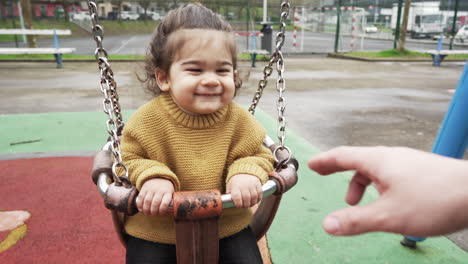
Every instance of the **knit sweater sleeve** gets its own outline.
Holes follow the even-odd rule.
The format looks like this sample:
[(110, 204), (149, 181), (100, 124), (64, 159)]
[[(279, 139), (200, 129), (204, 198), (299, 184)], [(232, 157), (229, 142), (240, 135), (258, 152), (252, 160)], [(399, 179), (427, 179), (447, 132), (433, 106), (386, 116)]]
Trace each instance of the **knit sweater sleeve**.
[(159, 145), (160, 137), (154, 137), (154, 131), (158, 128), (153, 127), (160, 122), (160, 107), (158, 107), (156, 98), (137, 110), (130, 118), (124, 128), (121, 140), (122, 159), (128, 169), (130, 181), (135, 185), (138, 190), (141, 190), (142, 185), (148, 180), (154, 178), (164, 178), (172, 182), (176, 191), (180, 190), (180, 182), (176, 175), (166, 164), (162, 162), (162, 151), (158, 151), (150, 150), (151, 146)]
[(263, 145), (263, 141), (265, 138), (266, 133), (264, 128), (248, 113), (241, 112), (239, 125), (234, 138), (234, 145), (231, 153), (234, 157), (233, 163), (229, 165), (226, 180), (226, 184), (234, 175), (241, 174), (248, 174), (258, 177), (263, 185), (268, 179), (268, 173), (273, 170), (273, 165), (274, 159), (270, 150)]
[(139, 141), (129, 133), (124, 133), (122, 140), (122, 157), (126, 166), (128, 167), (130, 181), (135, 185), (138, 190), (141, 190), (142, 185), (148, 180), (154, 178), (163, 178), (169, 180), (173, 183), (175, 190), (180, 190), (180, 183), (174, 172), (172, 172), (170, 168), (164, 164), (156, 160), (149, 159), (143, 147)]

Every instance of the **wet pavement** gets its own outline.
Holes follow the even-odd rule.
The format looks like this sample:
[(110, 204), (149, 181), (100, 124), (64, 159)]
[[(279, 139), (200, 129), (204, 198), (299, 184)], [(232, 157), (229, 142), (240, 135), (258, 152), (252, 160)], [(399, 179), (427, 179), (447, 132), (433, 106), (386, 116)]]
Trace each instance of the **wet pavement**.
[[(315, 146), (323, 150), (342, 145), (399, 145), (430, 151), (463, 69), (465, 63), (455, 62), (444, 62), (442, 67), (433, 67), (430, 62), (366, 62), (334, 59), (317, 56), (306, 58), (285, 58), (285, 75), (287, 87), (285, 94), (288, 131), (293, 131)], [(0, 114), (101, 111), (101, 96), (98, 85), (99, 78), (97, 66), (95, 62), (64, 63), (64, 69), (55, 69), (55, 63), (20, 63), (0, 63)], [(120, 102), (124, 110), (135, 109), (151, 97), (143, 91), (135, 74), (140, 71), (137, 63), (111, 63), (119, 88)], [(239, 71), (244, 81), (244, 85), (236, 100), (244, 105), (248, 105), (262, 75), (262, 66), (266, 62), (258, 62), (256, 68), (251, 68), (247, 62), (242, 62)], [(260, 108), (272, 116), (276, 116), (276, 104), (277, 96), (273, 74), (261, 100)], [(463, 231), (449, 237), (464, 249), (468, 249), (468, 236)]]
[[(430, 62), (366, 62), (334, 59), (322, 57), (313, 57), (305, 59), (286, 58), (285, 75), (287, 89), (285, 93), (287, 122), (290, 128), (321, 149), (325, 149), (344, 144), (349, 145), (397, 145), (408, 146), (424, 150), (430, 150), (455, 88), (462, 72), (464, 63), (456, 62), (444, 62), (443, 67), (433, 67)], [(93, 111), (101, 111), (97, 64), (91, 62), (69, 63), (65, 62), (63, 69), (56, 69), (54, 63), (0, 63), (0, 114)], [(137, 79), (137, 75), (141, 68), (138, 63), (111, 63), (117, 81), (122, 109), (135, 109), (151, 98), (144, 90)], [(256, 68), (251, 68), (248, 63), (242, 62), (239, 71), (245, 83), (236, 100), (243, 104), (249, 104), (262, 74), (262, 66), (266, 62), (258, 62)], [(276, 72), (270, 77), (259, 106), (271, 115), (276, 115), (276, 104), (277, 96), (275, 84)]]

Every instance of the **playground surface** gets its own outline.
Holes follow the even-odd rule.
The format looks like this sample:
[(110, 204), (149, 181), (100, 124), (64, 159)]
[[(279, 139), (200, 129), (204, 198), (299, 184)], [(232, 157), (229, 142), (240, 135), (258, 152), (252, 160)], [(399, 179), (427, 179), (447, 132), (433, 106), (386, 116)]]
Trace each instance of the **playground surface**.
[[(268, 242), (273, 263), (467, 263), (468, 255), (464, 250), (467, 240), (464, 232), (445, 237), (431, 238), (419, 244), (416, 251), (400, 246), (401, 235), (376, 233), (353, 237), (331, 237), (321, 229), (321, 221), (326, 214), (345, 205), (344, 194), (350, 177), (350, 173), (340, 173), (331, 177), (320, 177), (306, 168), (306, 160), (320, 151), (339, 145), (401, 145), (430, 150), (463, 69), (464, 63), (445, 63), (443, 67), (436, 68), (427, 63), (372, 63), (315, 57), (302, 59), (286, 58), (286, 108), (288, 124), (286, 142), (300, 162), (299, 183), (285, 195), (277, 216), (268, 234)], [(124, 252), (113, 231), (110, 217), (90, 178), (92, 156), (106, 140), (105, 115), (101, 109), (101, 97), (98, 87), (98, 72), (96, 63), (65, 63), (63, 69), (55, 69), (54, 63), (0, 63), (0, 125), (2, 133), (0, 140), (0, 190), (1, 196), (0, 211), (24, 210), (30, 213), (30, 218), (12, 230), (0, 232), (0, 259), (2, 263), (124, 263)], [(126, 119), (140, 105), (149, 98), (142, 90), (136, 80), (133, 63), (111, 63), (119, 86), (122, 107)], [(256, 116), (275, 140), (276, 134), (275, 110), (276, 98), (273, 79), (264, 94)], [(246, 89), (242, 91), (237, 99), (242, 105), (248, 105), (261, 74), (260, 61), (254, 69), (243, 63), (240, 70)], [(378, 196), (371, 188), (362, 202), (367, 204)]]

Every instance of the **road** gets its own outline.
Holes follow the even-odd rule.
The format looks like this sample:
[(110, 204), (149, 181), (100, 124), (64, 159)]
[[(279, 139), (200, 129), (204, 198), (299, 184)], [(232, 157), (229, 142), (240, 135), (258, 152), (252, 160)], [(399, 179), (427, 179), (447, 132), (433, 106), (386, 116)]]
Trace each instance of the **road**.
[[(147, 46), (151, 39), (151, 34), (144, 35), (118, 36), (104, 36), (104, 46), (110, 55), (114, 54), (127, 55), (140, 55), (145, 54)], [(326, 53), (333, 52), (335, 43), (335, 36), (331, 33), (322, 33), (304, 32), (303, 51), (307, 53)], [(393, 48), (393, 39), (377, 39), (377, 37), (390, 37), (380, 34), (368, 34), (365, 38), (355, 37), (354, 42), (355, 50), (374, 51), (379, 51)], [(63, 38), (59, 40), (61, 47), (76, 47), (76, 54), (85, 55), (93, 54), (96, 46), (92, 36), (85, 38)], [(436, 49), (437, 45), (437, 40), (427, 40), (407, 38), (407, 43), (406, 48), (412, 50), (425, 50)], [(291, 52), (300, 51), (301, 44), (300, 33), (298, 33), (297, 46), (297, 50), (293, 48), (292, 32), (287, 32), (285, 44), (283, 48), (283, 52)], [(339, 44), (339, 51), (349, 51), (351, 39), (349, 36), (341, 36)], [(249, 49), (247, 45), (247, 37), (236, 37), (239, 51), (245, 50)], [(38, 47), (53, 47), (53, 38), (38, 39)], [(15, 43), (10, 42), (8, 43), (0, 43), (0, 47), (14, 47)], [(461, 45), (457, 43), (453, 49), (467, 49), (468, 45)], [(444, 48), (448, 50), (448, 40), (444, 41)], [(260, 48), (260, 40), (257, 40), (257, 48)], [(25, 44), (20, 43), (21, 47)]]

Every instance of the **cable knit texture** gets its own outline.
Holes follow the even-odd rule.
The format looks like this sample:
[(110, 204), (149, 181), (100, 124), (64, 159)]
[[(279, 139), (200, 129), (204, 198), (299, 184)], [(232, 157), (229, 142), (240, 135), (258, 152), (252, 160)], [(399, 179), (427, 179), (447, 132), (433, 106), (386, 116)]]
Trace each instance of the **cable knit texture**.
[[(273, 158), (270, 150), (264, 147), (262, 143), (265, 137), (265, 130), (248, 112), (235, 103), (231, 103), (214, 113), (206, 115), (191, 115), (186, 113), (177, 106), (169, 95), (163, 94), (144, 105), (130, 118), (123, 131), (122, 144), (123, 159), (129, 170), (129, 178), (139, 191), (145, 181), (152, 178), (159, 177), (172, 181), (176, 191), (186, 191), (216, 189), (225, 194), (226, 184), (232, 176), (241, 173), (253, 175), (259, 178), (263, 185), (268, 179), (268, 172), (272, 170)], [(159, 216), (146, 216), (141, 212), (133, 216), (128, 217), (125, 228), (129, 234), (139, 238), (160, 243), (175, 244), (175, 229), (173, 217), (169, 215)], [(237, 233), (250, 224), (252, 214), (251, 210), (232, 208), (223, 211), (219, 224), (219, 232), (221, 238)]]

